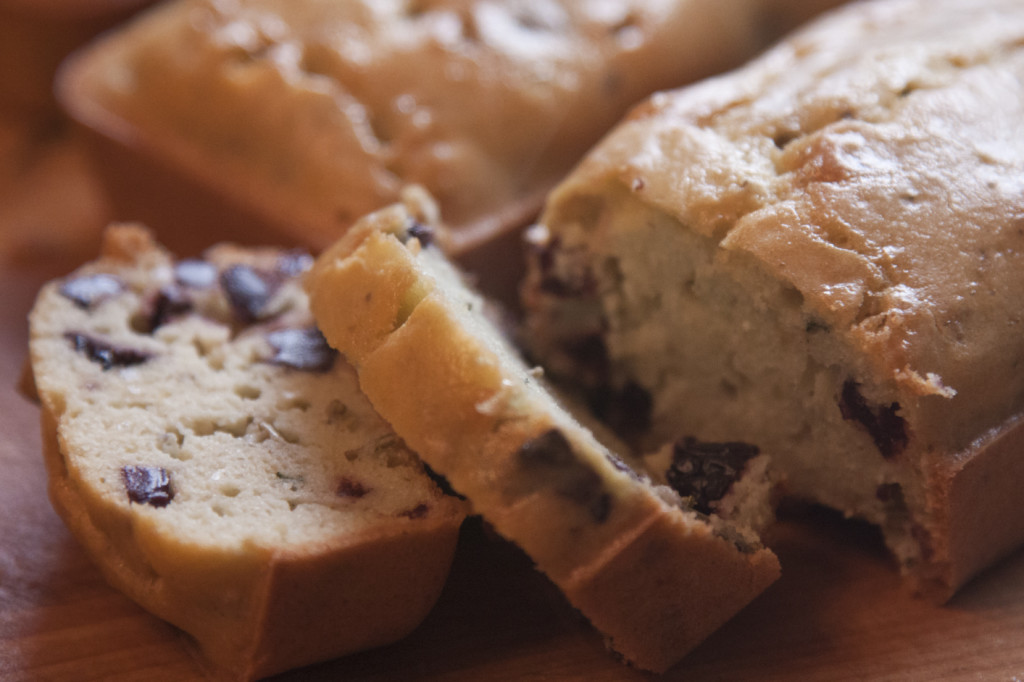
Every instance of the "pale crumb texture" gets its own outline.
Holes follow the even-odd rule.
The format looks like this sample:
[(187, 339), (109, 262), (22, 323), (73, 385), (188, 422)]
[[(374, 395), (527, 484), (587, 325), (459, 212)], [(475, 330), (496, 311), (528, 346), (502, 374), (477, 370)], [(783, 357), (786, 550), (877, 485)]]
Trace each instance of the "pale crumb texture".
[(588, 387), (602, 409), (647, 450), (688, 435), (703, 441), (743, 441), (770, 453), (791, 494), (879, 524), (912, 585), (942, 602), (977, 572), (1024, 540), (1015, 492), (1024, 478), (1024, 462), (1008, 448), (1024, 401), (1024, 296), (1024, 216), (1022, 118), (1024, 111), (1024, 5), (1004, 0), (972, 2), (897, 0), (854, 3), (810, 25), (739, 71), (678, 91), (655, 95), (612, 133), (553, 194), (539, 225), (530, 232), (532, 259), (523, 298), (533, 354), (553, 376)]
[(565, 409), (486, 315), (484, 303), (440, 251), (414, 235), (424, 233), (424, 196), (407, 194), (404, 202), (368, 216), (319, 258), (306, 282), (314, 314), (327, 339), (347, 356), (360, 375), (360, 384), (376, 408), (432, 468), (444, 476), (498, 532), (519, 545), (607, 639), (610, 648), (634, 666), (664, 672), (777, 578), (778, 564), (774, 554), (724, 520), (716, 520), (681, 504), (682, 498), (628, 466)]
[(354, 371), (326, 345), (314, 324), (298, 277), (313, 261), (301, 252), (214, 247), (201, 260), (173, 261), (140, 227), (125, 225), (108, 228), (102, 258), (43, 288), (31, 315), (31, 360), (51, 444), (48, 460), (53, 503), (111, 582), (148, 609), (190, 633), (213, 663), (237, 677), (260, 676), (397, 639), (415, 626), (435, 601), (446, 576), (462, 512), (459, 504), (441, 493), (421, 464), (360, 393)]

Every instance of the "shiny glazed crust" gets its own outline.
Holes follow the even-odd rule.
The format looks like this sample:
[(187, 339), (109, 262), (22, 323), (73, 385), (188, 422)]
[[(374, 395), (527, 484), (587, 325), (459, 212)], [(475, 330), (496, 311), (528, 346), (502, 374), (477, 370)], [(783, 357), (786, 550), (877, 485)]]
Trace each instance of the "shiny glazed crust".
[(635, 474), (567, 413), (514, 353), (483, 313), (483, 302), (462, 283), (459, 275), (434, 247), (422, 247), (413, 226), (434, 225), (430, 207), (409, 198), (405, 206), (392, 206), (366, 218), (319, 258), (306, 281), (314, 314), (327, 339), (347, 356), (359, 372), (361, 388), (402, 437), (501, 533), (522, 548), (607, 639), (609, 647), (638, 668), (665, 671), (778, 577), (778, 565), (773, 553), (680, 507), (678, 499)]
[[(651, 392), (653, 422), (648, 437), (663, 441), (682, 419), (698, 438), (739, 438), (771, 450), (793, 493), (879, 524), (915, 587), (943, 601), (977, 571), (1024, 540), (1015, 498), (1024, 468), (1014, 451), (1024, 399), (1024, 339), (1017, 329), (1024, 317), (1020, 174), (1024, 152), (1016, 131), (1022, 112), (1024, 14), (1019, 3), (996, 0), (972, 3), (901, 1), (856, 3), (802, 30), (746, 67), (702, 84), (652, 97), (607, 137), (554, 193), (534, 235), (536, 251), (524, 298), (534, 350), (547, 366), (602, 390), (634, 383)], [(571, 359), (575, 342), (599, 334), (608, 356), (599, 376)]]
[[(267, 360), (260, 335), (312, 322), (295, 278), (285, 279), (278, 292), (280, 311), (234, 329), (226, 341), (223, 326), (236, 324), (218, 308), (219, 292), (193, 290), (195, 312), (179, 308), (151, 331), (145, 329), (153, 293), (172, 287), (171, 260), (140, 227), (119, 226), (108, 229), (102, 258), (42, 290), (31, 315), (31, 351), (35, 382), (42, 405), (42, 428), (52, 504), (111, 584), (153, 613), (188, 632), (217, 673), (236, 679), (253, 679), (400, 639), (418, 625), (437, 599), (448, 573), (464, 509), (455, 499), (443, 495), (359, 393), (352, 370), (338, 359), (331, 367), (308, 371)], [(64, 336), (68, 330), (152, 354), (144, 363), (102, 368)], [(138, 464), (165, 469), (173, 496), (163, 504), (131, 498), (123, 467)], [(243, 263), (269, 271), (278, 263), (301, 263), (285, 252), (217, 247), (208, 260), (222, 270)], [(123, 290), (87, 303), (69, 300), (67, 284), (99, 273), (117, 276)]]

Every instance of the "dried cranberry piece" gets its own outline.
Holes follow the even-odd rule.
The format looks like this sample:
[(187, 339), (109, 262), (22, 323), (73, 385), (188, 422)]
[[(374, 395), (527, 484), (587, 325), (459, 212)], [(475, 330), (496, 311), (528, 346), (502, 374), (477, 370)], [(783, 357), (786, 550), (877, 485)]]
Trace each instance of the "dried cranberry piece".
[(407, 229), (407, 234), (409, 238), (414, 238), (418, 240), (422, 246), (426, 247), (432, 244), (434, 240), (434, 232), (433, 228), (418, 221), (413, 221)]
[(533, 484), (551, 486), (557, 494), (585, 508), (596, 522), (601, 523), (607, 520), (611, 511), (612, 499), (604, 489), (600, 476), (580, 460), (568, 440), (559, 429), (553, 428), (540, 435), (523, 443), (518, 452), (520, 467), (531, 476)]
[(174, 273), (176, 282), (183, 286), (195, 289), (206, 289), (214, 285), (217, 279), (217, 267), (207, 261), (196, 259), (186, 259), (175, 264)]
[(869, 405), (859, 390), (859, 384), (848, 379), (843, 386), (839, 402), (840, 411), (844, 419), (857, 422), (866, 430), (884, 458), (890, 459), (900, 454), (908, 444), (908, 437), (905, 420), (897, 414), (900, 407), (898, 402), (891, 403), (887, 406), (877, 405), (873, 407)]
[(667, 483), (682, 496), (692, 498), (694, 509), (705, 514), (712, 513), (711, 503), (721, 499), (740, 476), (748, 461), (760, 452), (756, 445), (740, 442), (703, 442), (691, 437), (686, 437), (674, 444), (672, 462), (666, 474)]
[(174, 317), (190, 312), (193, 307), (192, 301), (180, 286), (168, 286), (161, 288), (152, 304), (152, 308), (148, 318), (148, 331), (151, 333)]
[(277, 279), (250, 266), (241, 263), (230, 267), (220, 274), (220, 282), (236, 317), (243, 322), (250, 323), (260, 320), (265, 316), (266, 307), (279, 285)]
[(574, 266), (571, 249), (563, 249), (560, 237), (555, 236), (545, 244), (530, 243), (532, 247), (530, 253), (533, 258), (540, 276), (538, 287), (541, 291), (554, 296), (569, 298), (580, 298), (593, 297), (597, 291), (597, 282), (589, 266)]
[(354, 498), (360, 498), (366, 495), (370, 491), (363, 484), (349, 477), (346, 476), (341, 478), (336, 489), (336, 493), (339, 497)]
[(104, 300), (119, 294), (124, 288), (124, 283), (115, 276), (103, 273), (75, 277), (65, 281), (60, 288), (60, 293), (81, 308), (87, 309)]
[(172, 489), (168, 472), (164, 468), (138, 465), (122, 467), (122, 477), (130, 501), (139, 504), (148, 504), (155, 507), (165, 507), (172, 501), (174, 494)]
[(411, 519), (419, 519), (425, 517), (429, 511), (429, 507), (426, 503), (421, 503), (410, 509), (401, 512), (397, 515)]
[(905, 505), (902, 490), (902, 486), (898, 483), (884, 483), (877, 486), (876, 491), (876, 499), (888, 505), (892, 505), (901, 507)]
[(69, 332), (64, 335), (71, 343), (74, 349), (85, 354), (88, 359), (101, 365), (103, 370), (108, 370), (114, 367), (124, 367), (142, 364), (153, 357), (148, 353), (128, 348), (119, 347), (79, 332)]
[(313, 263), (313, 257), (307, 252), (300, 250), (294, 250), (281, 254), (277, 259), (275, 268), (278, 273), (287, 278), (292, 278), (301, 274), (310, 268)]
[(303, 371), (320, 372), (328, 371), (333, 365), (338, 352), (329, 346), (319, 329), (314, 326), (300, 329), (290, 328), (277, 330), (267, 334), (267, 340), (276, 352), (270, 361), (276, 364)]

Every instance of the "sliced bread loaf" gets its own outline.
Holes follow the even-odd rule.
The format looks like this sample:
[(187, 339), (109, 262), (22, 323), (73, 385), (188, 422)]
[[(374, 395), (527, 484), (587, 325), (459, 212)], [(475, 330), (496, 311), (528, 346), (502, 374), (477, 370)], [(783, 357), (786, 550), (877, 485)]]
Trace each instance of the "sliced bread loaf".
[(747, 66), (729, 75), (652, 98), (606, 138), (552, 195), (540, 225), (531, 232), (534, 253), (523, 299), (534, 356), (554, 375), (592, 389), (596, 408), (621, 419), (632, 437), (652, 445), (681, 438), (745, 441), (771, 452), (792, 496), (826, 505), (877, 524), (914, 587), (942, 601), (982, 568), (1024, 542), (1024, 517), (1018, 511), (1019, 488), (1024, 480), (1024, 334), (1024, 252), (1021, 121), (1024, 110), (1024, 5), (1009, 0), (856, 2), (807, 27)]

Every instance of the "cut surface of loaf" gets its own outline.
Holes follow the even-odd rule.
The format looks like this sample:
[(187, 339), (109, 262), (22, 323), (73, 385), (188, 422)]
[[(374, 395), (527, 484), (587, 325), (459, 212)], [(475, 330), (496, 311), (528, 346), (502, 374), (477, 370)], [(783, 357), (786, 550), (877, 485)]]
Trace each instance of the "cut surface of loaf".
[[(534, 217), (545, 193), (631, 105), (658, 89), (676, 86), (736, 65), (766, 45), (769, 24), (777, 32), (801, 17), (778, 0), (687, 0), (605, 3), (564, 0), (436, 1), (432, 2), (269, 0), (229, 3), (212, 0), (183, 0), (166, 4), (88, 51), (62, 75), (59, 91), (66, 108), (89, 128), (153, 160), (146, 167), (172, 168), (254, 214), (243, 226), (263, 224), (262, 243), (300, 243), (323, 249), (357, 218), (392, 201), (406, 183), (422, 184), (439, 200), (452, 232), (452, 251), (465, 254)], [(123, 201), (129, 211), (145, 212), (141, 190)], [(138, 181), (116, 177), (110, 191), (120, 198), (119, 187)], [(160, 210), (151, 214), (118, 217), (158, 221)], [(184, 207), (166, 204), (164, 214), (173, 215)], [(507, 251), (494, 257), (520, 262)], [(233, 239), (251, 239), (243, 228)]]
[(638, 441), (653, 444), (680, 438), (744, 441), (771, 452), (791, 495), (827, 505), (878, 524), (914, 586), (942, 601), (984, 566), (1024, 541), (1016, 493), (1024, 479), (1024, 435), (1016, 428), (1024, 403), (1024, 296), (1024, 207), (1021, 123), (1024, 106), (1024, 5), (1000, 0), (974, 2), (898, 0), (854, 3), (807, 27), (734, 73), (649, 99), (603, 141), (555, 191), (530, 237), (532, 254), (523, 299), (533, 356), (562, 379), (590, 387), (596, 408), (613, 417)]
[(236, 678), (254, 678), (399, 639), (419, 623), (436, 600), (447, 575), (464, 510), (460, 502), (442, 493), (417, 459), (359, 392), (355, 372), (328, 347), (314, 325), (299, 278), (313, 260), (302, 252), (217, 246), (200, 259), (174, 261), (141, 226), (121, 225), (107, 228), (101, 258), (42, 288), (30, 317), (32, 369), (41, 404), (51, 502), (111, 584), (149, 610), (189, 633), (215, 667)]
[(485, 302), (463, 283), (459, 273), (429, 241), (437, 218), (423, 198), (408, 194), (405, 204), (389, 207), (364, 219), (319, 258), (306, 281), (314, 314), (327, 339), (350, 359), (359, 374), (361, 387), (378, 410), (431, 467), (446, 478), (498, 532), (519, 545), (606, 638), (610, 648), (641, 669), (664, 671), (768, 586), (778, 575), (777, 559), (745, 525), (699, 512), (667, 487), (654, 485), (601, 443), (545, 389), (540, 375), (527, 367), (485, 313)]

